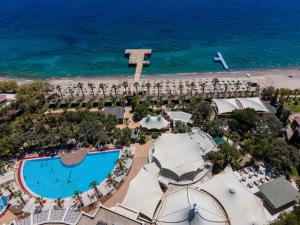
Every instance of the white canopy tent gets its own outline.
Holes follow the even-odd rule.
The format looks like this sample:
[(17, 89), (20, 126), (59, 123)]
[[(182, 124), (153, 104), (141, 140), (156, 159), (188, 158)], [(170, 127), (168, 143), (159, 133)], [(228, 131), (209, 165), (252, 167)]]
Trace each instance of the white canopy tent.
[[(155, 220), (158, 225), (167, 225), (171, 224), (186, 225), (212, 225), (216, 224), (223, 225), (228, 225), (228, 220), (225, 213), (221, 207), (215, 199), (207, 193), (195, 188), (186, 186), (188, 187), (181, 188), (168, 194), (166, 194), (160, 206), (156, 215)], [(196, 204), (198, 209), (198, 213), (195, 217), (194, 220), (189, 223), (188, 218), (189, 211), (194, 204)]]
[(244, 109), (247, 108), (251, 108), (258, 112), (264, 112), (269, 113), (269, 111), (260, 99), (261, 98), (255, 97), (253, 98), (237, 98), (237, 99), (240, 103)]
[(233, 98), (229, 98), (231, 99), (213, 99), (213, 101), (215, 105), (217, 108), (217, 113), (218, 115), (222, 114), (226, 114), (230, 113), (235, 110), (238, 109), (239, 109), (239, 107), (235, 99)]
[(205, 163), (201, 155), (201, 151), (200, 147), (197, 143), (188, 133), (176, 134), (168, 133), (164, 133), (153, 145), (154, 148), (153, 159), (160, 166), (162, 175), (166, 175), (168, 172), (174, 175), (180, 179), (184, 175), (191, 173), (196, 173), (201, 171), (204, 167)]
[(144, 118), (138, 123), (143, 127), (149, 130), (156, 129), (154, 130), (159, 130), (168, 128), (169, 124), (169, 122), (167, 120), (160, 116), (148, 116)]
[(210, 180), (199, 187), (213, 196), (218, 200), (225, 210), (228, 216), (231, 225), (263, 225), (268, 224), (264, 211), (263, 202), (257, 197), (243, 186), (238, 180), (236, 176), (233, 172), (231, 168), (227, 168), (222, 172), (215, 176)]
[(160, 187), (156, 176), (151, 173), (147, 172), (145, 169), (141, 169), (134, 179), (130, 183), (129, 188), (123, 201), (122, 205), (136, 210), (143, 214), (152, 219), (154, 213), (156, 208), (164, 193), (162, 191)]
[(187, 123), (191, 124), (193, 123), (192, 118), (192, 114), (187, 113), (182, 111), (168, 111), (167, 114), (169, 116), (171, 120), (176, 121), (180, 121), (187, 124)]

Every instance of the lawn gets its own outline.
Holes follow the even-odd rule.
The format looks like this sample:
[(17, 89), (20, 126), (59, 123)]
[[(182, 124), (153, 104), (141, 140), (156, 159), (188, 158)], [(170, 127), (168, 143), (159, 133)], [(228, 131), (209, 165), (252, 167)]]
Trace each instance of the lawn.
[(300, 112), (300, 102), (296, 102), (296, 103), (295, 105), (295, 101), (288, 101), (290, 102), (286, 102), (285, 105), (286, 107), (290, 109), (294, 112)]

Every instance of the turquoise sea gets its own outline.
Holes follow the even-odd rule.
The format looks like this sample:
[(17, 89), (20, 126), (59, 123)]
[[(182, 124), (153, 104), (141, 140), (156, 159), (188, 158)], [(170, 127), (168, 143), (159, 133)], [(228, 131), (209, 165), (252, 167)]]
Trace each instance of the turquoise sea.
[(33, 78), (39, 78), (77, 76), (93, 76), (130, 75), (134, 73), (134, 68), (128, 68), (124, 52), (125, 48), (153, 48), (153, 53), (150, 66), (144, 70), (144, 74), (155, 74), (218, 71), (223, 69), (211, 59), (220, 50), (232, 70), (259, 68), (290, 67), (298, 67), (300, 63), (300, 0), (294, 0), (120, 0), (2, 0), (0, 6), (0, 74), (5, 75)]

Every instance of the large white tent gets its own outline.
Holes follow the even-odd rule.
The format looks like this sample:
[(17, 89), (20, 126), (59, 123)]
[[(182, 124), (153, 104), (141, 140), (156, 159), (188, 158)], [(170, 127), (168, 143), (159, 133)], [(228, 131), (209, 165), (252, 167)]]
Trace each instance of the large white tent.
[(217, 110), (217, 114), (220, 115), (224, 114), (228, 114), (237, 109), (241, 109), (250, 108), (254, 109), (257, 112), (262, 112), (269, 113), (269, 111), (260, 98), (256, 97), (252, 97), (254, 98), (239, 98), (219, 99), (213, 99), (213, 102)]
[[(159, 208), (158, 208), (155, 220), (158, 225), (167, 225), (171, 224), (184, 225), (212, 225), (216, 224), (223, 225), (228, 225), (228, 219), (225, 213), (222, 208), (216, 200), (211, 196), (205, 192), (195, 188), (191, 187), (180, 188), (170, 193), (166, 194)], [(188, 215), (190, 210), (195, 203), (198, 209), (198, 213), (196, 214), (194, 219), (190, 223), (188, 220)]]
[(192, 118), (192, 114), (187, 113), (182, 111), (168, 111), (167, 114), (170, 118), (171, 120), (175, 121), (179, 121), (187, 124), (187, 123), (191, 124), (193, 123)]
[(235, 110), (238, 109), (239, 109), (239, 107), (235, 99), (233, 98), (229, 98), (231, 99), (213, 99), (213, 101), (215, 105), (217, 108), (217, 114), (226, 114), (230, 113)]
[(159, 202), (163, 196), (163, 193), (160, 187), (156, 176), (150, 173), (143, 169), (141, 169), (134, 179), (130, 183), (129, 188), (123, 201), (122, 205), (136, 210), (145, 215), (151, 219)]
[(243, 186), (238, 180), (236, 176), (233, 172), (231, 168), (227, 168), (222, 172), (215, 176), (210, 180), (199, 187), (210, 194), (219, 201), (225, 210), (228, 216), (231, 225), (263, 225), (267, 224), (267, 220), (264, 211), (263, 204), (262, 200), (261, 200)]
[(201, 155), (201, 151), (200, 147), (196, 141), (187, 133), (179, 134), (168, 133), (164, 133), (153, 145), (154, 151), (153, 156), (153, 161), (157, 163), (161, 170), (162, 175), (179, 181), (182, 180), (193, 180), (196, 175), (204, 168), (205, 163)]
[(169, 124), (169, 122), (167, 120), (160, 116), (148, 116), (144, 118), (138, 123), (143, 127), (149, 130), (156, 129), (154, 130), (159, 130), (168, 128)]
[(251, 108), (258, 112), (266, 112), (268, 113), (269, 111), (260, 99), (261, 98), (255, 97), (253, 98), (237, 98), (237, 99), (240, 103), (242, 105), (243, 109), (246, 108)]

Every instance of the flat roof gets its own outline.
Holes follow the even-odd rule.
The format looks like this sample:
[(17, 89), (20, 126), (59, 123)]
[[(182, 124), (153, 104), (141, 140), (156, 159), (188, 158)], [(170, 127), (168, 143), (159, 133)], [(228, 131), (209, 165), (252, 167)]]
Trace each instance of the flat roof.
[(117, 119), (123, 119), (124, 117), (124, 108), (119, 106), (115, 107), (105, 107), (103, 111), (106, 116), (111, 115), (116, 116)]
[(298, 191), (283, 177), (279, 177), (279, 178), (258, 186), (258, 188), (266, 200), (270, 203), (273, 208), (277, 209), (294, 201), (300, 198), (300, 195)]

